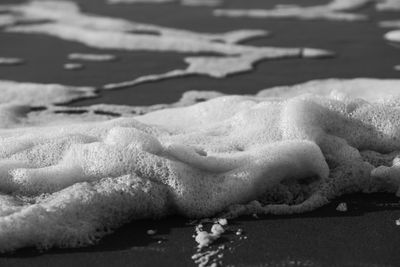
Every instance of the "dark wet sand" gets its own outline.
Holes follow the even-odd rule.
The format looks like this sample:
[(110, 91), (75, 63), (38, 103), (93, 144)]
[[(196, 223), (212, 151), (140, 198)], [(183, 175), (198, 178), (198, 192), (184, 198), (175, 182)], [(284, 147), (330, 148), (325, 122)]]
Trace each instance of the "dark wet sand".
[[(99, 103), (142, 105), (175, 102), (185, 90), (216, 90), (228, 93), (243, 94), (254, 93), (261, 89), (276, 85), (294, 84), (312, 79), (337, 77), (346, 78), (359, 77), (400, 78), (400, 72), (393, 71), (393, 66), (400, 64), (400, 49), (386, 43), (381, 37), (387, 30), (377, 27), (377, 20), (397, 18), (399, 13), (386, 13), (377, 15), (370, 7), (360, 12), (372, 14), (372, 21), (348, 23), (317, 21), (234, 19), (211, 17), (209, 8), (199, 8), (181, 7), (175, 4), (155, 5), (136, 5), (132, 6), (118, 5), (109, 7), (95, 0), (82, 1), (84, 8), (94, 13), (130, 18), (137, 21), (207, 32), (220, 32), (243, 28), (271, 30), (273, 36), (248, 41), (247, 44), (291, 47), (302, 46), (330, 49), (338, 53), (337, 58), (320, 60), (304, 59), (286, 59), (259, 63), (253, 72), (236, 75), (221, 80), (197, 76), (151, 83), (116, 91), (102, 92), (100, 98), (76, 101), (71, 105), (85, 105)], [(283, 217), (269, 216), (261, 219), (241, 218), (231, 222), (232, 229), (243, 228), (247, 239), (241, 240), (231, 232), (221, 242), (234, 249), (224, 251), (223, 264), (239, 266), (398, 266), (400, 261), (400, 226), (395, 226), (395, 220), (400, 217), (400, 205), (397, 198), (384, 194), (348, 196), (314, 212), (299, 216)], [(158, 221), (145, 221), (133, 222), (102, 240), (99, 245), (84, 249), (64, 250), (58, 249), (42, 253), (28, 249), (13, 254), (0, 257), (0, 266), (193, 266), (191, 256), (195, 251), (195, 243), (192, 237), (194, 227), (187, 224), (188, 220), (181, 218), (171, 218)], [(75, 85), (89, 85), (100, 86), (105, 83), (121, 81), (152, 73), (162, 73), (172, 69), (184, 67), (183, 54), (165, 53), (106, 51), (118, 55), (120, 59), (114, 62), (86, 63), (83, 71), (64, 71), (62, 65), (67, 62), (66, 55), (72, 52), (105, 52), (87, 47), (77, 43), (62, 41), (48, 36), (0, 33), (0, 55), (27, 58), (25, 66), (0, 66), (0, 79), (39, 82), (52, 82)], [(279, 1), (245, 0), (227, 1), (226, 7), (265, 7), (272, 6)], [(347, 201), (350, 210), (345, 213), (336, 212), (335, 207), (341, 201)], [(151, 237), (146, 234), (147, 229), (157, 229), (157, 234)], [(303, 0), (304, 5), (323, 2), (315, 0)], [(296, 1), (281, 1), (281, 3), (293, 3)]]

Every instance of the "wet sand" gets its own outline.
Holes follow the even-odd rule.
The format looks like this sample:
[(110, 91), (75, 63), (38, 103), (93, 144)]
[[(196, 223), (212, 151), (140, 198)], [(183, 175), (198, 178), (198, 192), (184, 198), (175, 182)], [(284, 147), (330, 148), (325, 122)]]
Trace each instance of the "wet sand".
[[(209, 8), (198, 8), (182, 7), (176, 4), (150, 5), (143, 4), (130, 6), (122, 5), (108, 6), (92, 0), (84, 2), (83, 7), (95, 13), (126, 18), (133, 18), (137, 21), (207, 32), (221, 32), (240, 28), (265, 29), (272, 32), (272, 36), (245, 42), (254, 45), (265, 45), (289, 47), (304, 46), (333, 50), (339, 55), (331, 59), (290, 59), (260, 62), (252, 72), (235, 75), (221, 80), (198, 76), (162, 81), (114, 91), (101, 92), (99, 98), (76, 101), (70, 105), (86, 105), (98, 103), (141, 105), (175, 102), (185, 90), (217, 90), (225, 93), (244, 94), (257, 92), (261, 89), (276, 85), (287, 85), (319, 78), (350, 78), (354, 77), (399, 78), (400, 73), (392, 68), (400, 62), (400, 49), (384, 41), (382, 37), (387, 30), (377, 27), (377, 21), (395, 18), (398, 13), (387, 13), (377, 14), (370, 8), (361, 11), (372, 15), (371, 21), (349, 23), (317, 21), (234, 19), (213, 17)], [(232, 232), (219, 242), (230, 245), (234, 250), (224, 252), (223, 264), (238, 266), (397, 266), (400, 256), (397, 250), (400, 245), (400, 228), (394, 223), (400, 216), (400, 205), (397, 198), (387, 195), (375, 194), (369, 196), (355, 195), (346, 197), (312, 213), (296, 216), (277, 217), (269, 216), (261, 219), (241, 218), (231, 222), (233, 229), (242, 228), (248, 238), (240, 241)], [(181, 218), (170, 218), (158, 221), (143, 221), (135, 222), (120, 229), (114, 234), (103, 239), (99, 245), (83, 249), (53, 250), (43, 253), (28, 249), (0, 257), (0, 266), (194, 266), (191, 256), (195, 251), (194, 226), (187, 224), (188, 220)], [(85, 86), (100, 86), (105, 83), (122, 81), (152, 73), (160, 73), (184, 66), (182, 54), (165, 53), (106, 51), (119, 57), (118, 61), (97, 63), (85, 62), (85, 70), (70, 72), (63, 69), (68, 54), (76, 52), (101, 53), (105, 52), (89, 48), (77, 43), (62, 41), (48, 36), (0, 33), (0, 56), (19, 57), (27, 60), (26, 64), (18, 66), (1, 66), (0, 79), (36, 82), (55, 82), (65, 84)], [(260, 1), (230, 1), (225, 7), (260, 6)], [(341, 213), (334, 209), (342, 201), (348, 202), (349, 212)], [(146, 234), (147, 229), (157, 229), (157, 234), (151, 237)], [(320, 1), (303, 1), (309, 5)], [(271, 6), (278, 1), (268, 1)]]

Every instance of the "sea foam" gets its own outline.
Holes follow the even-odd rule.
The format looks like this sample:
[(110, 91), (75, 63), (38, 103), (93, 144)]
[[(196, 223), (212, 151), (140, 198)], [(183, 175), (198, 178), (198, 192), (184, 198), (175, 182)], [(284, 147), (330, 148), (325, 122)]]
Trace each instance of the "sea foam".
[(366, 15), (348, 12), (362, 7), (375, 0), (333, 0), (326, 4), (312, 6), (284, 5), (278, 5), (272, 9), (218, 9), (214, 10), (214, 15), (219, 16), (224, 16), (233, 18), (238, 17), (265, 18), (293, 18), (305, 20), (313, 20), (320, 19), (338, 21), (358, 21), (367, 19)]
[(0, 97), (0, 104), (8, 103), (24, 105), (38, 106), (52, 104), (57, 104), (69, 102), (73, 100), (95, 96), (95, 88), (91, 87), (84, 87), (68, 86), (57, 84), (45, 84), (24, 82), (20, 82), (4, 80), (0, 80), (0, 88), (1, 92)]
[[(12, 105), (5, 110), (0, 109), (1, 118), (14, 120), (14, 127), (0, 129), (0, 251), (9, 251), (28, 246), (41, 248), (86, 246), (94, 243), (113, 229), (131, 220), (147, 218), (158, 218), (174, 214), (195, 218), (219, 215), (232, 217), (244, 214), (288, 214), (304, 212), (318, 208), (341, 194), (353, 192), (397, 192), (400, 183), (398, 154), (400, 143), (399, 81), (371, 79), (338, 80), (329, 79), (262, 91), (258, 95), (236, 96), (209, 94), (210, 100), (182, 107), (175, 105), (139, 116), (125, 114), (121, 117), (112, 119), (89, 113), (85, 116), (55, 114), (51, 119), (39, 115), (50, 111), (35, 110), (33, 117)], [(118, 110), (129, 110), (124, 106)], [(379, 97), (372, 97), (378, 91)]]
[[(103, 89), (113, 89), (166, 79), (191, 75), (205, 75), (217, 78), (223, 78), (228, 75), (252, 70), (255, 63), (264, 60), (269, 60), (283, 58), (318, 58), (332, 56), (332, 52), (320, 49), (297, 47), (292, 48), (276, 47), (260, 47), (238, 44), (240, 42), (251, 38), (268, 36), (268, 32), (264, 30), (250, 29), (243, 29), (220, 33), (202, 33), (131, 21), (126, 19), (109, 17), (93, 14), (88, 14), (81, 11), (79, 5), (72, 1), (61, 0), (57, 1), (51, 0), (34, 0), (26, 3), (10, 5), (0, 5), (0, 10), (8, 13), (5, 31), (14, 33), (37, 34), (44, 34), (59, 38), (64, 40), (78, 42), (90, 47), (100, 49), (114, 49), (130, 51), (141, 51), (191, 53), (191, 57), (185, 57), (186, 68), (168, 71), (164, 73), (150, 74), (131, 80), (103, 85)], [(211, 53), (213, 56), (203, 55), (195, 55), (199, 53)], [(183, 2), (194, 4), (200, 3), (192, 0)], [(11, 23), (8, 18), (12, 18)], [(82, 55), (78, 56), (82, 59)]]
[(396, 11), (400, 9), (400, 0), (333, 0), (325, 4), (310, 6), (288, 5), (276, 5), (276, 7), (271, 9), (218, 9), (214, 10), (214, 15), (219, 16), (223, 16), (235, 18), (238, 17), (263, 18), (294, 18), (304, 20), (319, 20), (342, 21), (346, 21), (350, 22), (355, 21), (360, 21), (368, 19), (368, 16), (364, 14), (355, 13), (356, 10), (365, 7), (369, 4), (373, 3), (377, 11)]

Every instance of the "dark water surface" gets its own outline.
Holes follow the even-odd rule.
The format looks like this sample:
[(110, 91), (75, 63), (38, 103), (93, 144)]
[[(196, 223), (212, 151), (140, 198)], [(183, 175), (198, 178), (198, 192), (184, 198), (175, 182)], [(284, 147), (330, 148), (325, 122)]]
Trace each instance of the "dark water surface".
[[(271, 36), (247, 41), (246, 44), (291, 47), (303, 46), (328, 49), (337, 53), (337, 57), (330, 59), (289, 59), (259, 62), (254, 71), (220, 79), (197, 76), (162, 81), (114, 91), (101, 92), (99, 98), (77, 101), (71, 105), (86, 105), (98, 103), (141, 105), (175, 102), (186, 90), (217, 90), (225, 93), (240, 94), (254, 93), (270, 86), (292, 84), (318, 78), (351, 78), (355, 77), (400, 78), (400, 72), (393, 71), (393, 66), (400, 64), (400, 49), (384, 41), (382, 35), (388, 30), (377, 27), (377, 22), (382, 19), (398, 18), (400, 13), (386, 13), (376, 14), (371, 7), (359, 11), (372, 15), (371, 21), (350, 23), (318, 21), (274, 20), (244, 18), (238, 19), (211, 17), (211, 9), (203, 7), (183, 7), (176, 4), (145, 5), (147, 4), (109, 6), (95, 0), (81, 1), (85, 10), (92, 13), (121, 17), (136, 21), (203, 32), (221, 32), (238, 29), (265, 29), (271, 31)], [(312, 213), (289, 217), (241, 218), (229, 223), (233, 231), (240, 227), (248, 238), (240, 240), (232, 231), (221, 241), (233, 249), (224, 251), (223, 264), (238, 266), (400, 266), (400, 226), (395, 226), (395, 220), (400, 217), (400, 205), (397, 198), (383, 194), (348, 196)], [(185, 66), (183, 54), (169, 53), (108, 51), (89, 48), (77, 43), (64, 41), (49, 36), (0, 33), (0, 56), (12, 56), (26, 58), (27, 64), (19, 66), (0, 66), (0, 79), (35, 82), (98, 86), (108, 83), (134, 79), (145, 74), (160, 73)], [(101, 241), (99, 245), (83, 249), (65, 250), (57, 249), (43, 254), (28, 249), (0, 258), (0, 266), (193, 266), (191, 255), (195, 252), (194, 227), (182, 218), (170, 218), (158, 221), (140, 221), (131, 223)], [(83, 71), (64, 71), (62, 65), (67, 62), (66, 55), (73, 52), (111, 53), (120, 57), (114, 62), (86, 63)], [(277, 3), (297, 3), (298, 1), (227, 0), (223, 7), (271, 7)], [(349, 204), (349, 211), (343, 214), (334, 209), (341, 200)], [(327, 1), (302, 0), (304, 6)], [(151, 237), (146, 234), (146, 229), (157, 229), (157, 234)]]

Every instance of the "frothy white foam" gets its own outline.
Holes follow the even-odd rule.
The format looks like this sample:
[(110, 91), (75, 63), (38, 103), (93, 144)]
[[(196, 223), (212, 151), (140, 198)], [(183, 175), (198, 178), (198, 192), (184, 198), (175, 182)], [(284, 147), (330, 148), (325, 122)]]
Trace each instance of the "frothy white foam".
[[(348, 192), (397, 192), (400, 183), (398, 172), (400, 144), (399, 81), (366, 79), (344, 80), (329, 79), (263, 91), (255, 96), (222, 96), (197, 104), (154, 111), (141, 116), (133, 116), (111, 119), (88, 115), (67, 120), (68, 114), (58, 120), (57, 114), (51, 119), (39, 116), (27, 116), (27, 111), (12, 105), (0, 110), (2, 121), (13, 120), (13, 129), (0, 129), (1, 144), (0, 149), (0, 250), (7, 251), (27, 246), (47, 248), (55, 246), (72, 247), (92, 244), (113, 229), (132, 219), (150, 218), (178, 214), (189, 217), (208, 217), (222, 212), (227, 216), (259, 213), (287, 214), (309, 211), (321, 206), (333, 198)], [(378, 98), (371, 97), (379, 92)]]
[(22, 105), (40, 106), (45, 105), (52, 104), (65, 103), (77, 99), (91, 97), (95, 97), (95, 89), (91, 87), (78, 87), (55, 84), (49, 84), (29, 83), (10, 81), (0, 80), (0, 104), (6, 103), (10, 103)]

